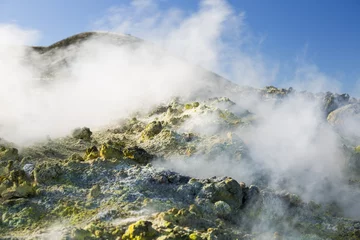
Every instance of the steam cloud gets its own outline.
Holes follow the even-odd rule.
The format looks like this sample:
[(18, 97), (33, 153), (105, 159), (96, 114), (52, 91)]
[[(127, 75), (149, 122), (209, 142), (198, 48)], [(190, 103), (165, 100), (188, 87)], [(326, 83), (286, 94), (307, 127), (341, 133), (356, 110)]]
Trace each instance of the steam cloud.
[[(88, 42), (82, 46), (71, 66), (71, 75), (62, 76), (45, 89), (39, 83), (40, 71), (24, 60), (28, 50), (20, 46), (35, 44), (39, 34), (36, 30), (29, 30), (13, 25), (0, 25), (1, 39), (1, 64), (2, 98), (1, 107), (2, 127), (1, 134), (4, 138), (17, 143), (24, 144), (48, 135), (55, 137), (67, 134), (70, 129), (80, 125), (97, 126), (105, 124), (111, 120), (125, 116), (130, 111), (144, 105), (144, 99), (152, 100), (149, 105), (158, 103), (170, 96), (187, 93), (202, 85), (203, 76), (187, 65), (186, 61), (218, 72), (240, 84), (260, 86), (274, 82), (278, 66), (268, 65), (258, 51), (250, 51), (257, 46), (251, 40), (255, 39), (245, 25), (245, 12), (236, 13), (226, 1), (216, 0), (200, 1), (198, 11), (189, 15), (179, 9), (161, 10), (155, 1), (133, 1), (130, 5), (110, 8), (108, 15), (94, 22), (94, 28), (119, 32), (130, 32), (134, 35), (152, 41), (175, 56), (179, 56), (184, 62), (149, 45), (144, 46), (134, 52), (127, 46), (122, 47), (106, 44), (100, 40)], [(306, 78), (313, 86), (320, 82), (321, 87), (315, 90), (322, 90), (328, 80), (316, 69), (305, 70), (295, 73)], [(66, 50), (55, 54), (61, 56), (72, 55)], [(294, 79), (297, 83), (299, 76)]]

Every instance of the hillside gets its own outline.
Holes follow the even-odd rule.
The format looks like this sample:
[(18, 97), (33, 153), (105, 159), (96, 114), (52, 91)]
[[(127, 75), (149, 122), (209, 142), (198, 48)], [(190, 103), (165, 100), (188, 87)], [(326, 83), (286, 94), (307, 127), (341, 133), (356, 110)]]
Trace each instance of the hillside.
[[(161, 92), (169, 90), (164, 82), (154, 87), (157, 91), (143, 102), (140, 94), (133, 96), (133, 92), (147, 93), (151, 90), (140, 91), (141, 85), (122, 85), (130, 94), (120, 99), (127, 104), (141, 98), (141, 107), (135, 104), (124, 110), (116, 121), (110, 121), (91, 129), (87, 126), (70, 129), (65, 136), (45, 139), (25, 147), (2, 139), (0, 149), (0, 239), (183, 239), (360, 239), (360, 133), (357, 128), (360, 121), (360, 101), (345, 94), (299, 92), (291, 88), (285, 89), (268, 86), (261, 89), (237, 85), (216, 74), (185, 62), (181, 72), (188, 67), (199, 81), (187, 81), (184, 96), (179, 90), (154, 100)], [(82, 55), (94, 46), (91, 42), (101, 40), (101, 46), (131, 47), (122, 52), (135, 51), (148, 43), (128, 35), (88, 32), (73, 36), (46, 47), (32, 47), (27, 54), (27, 64), (39, 70), (49, 89), (69, 76), (74, 80), (72, 73), (83, 66), (78, 63)], [(99, 104), (90, 107), (93, 119), (100, 113)], [(151, 45), (151, 53), (162, 55), (167, 53)], [(69, 119), (65, 118), (52, 126), (58, 128)], [(90, 61), (86, 69), (93, 69)], [(89, 93), (90, 99), (98, 97)], [(88, 96), (79, 94), (79, 99)], [(108, 53), (109, 59), (114, 48)]]

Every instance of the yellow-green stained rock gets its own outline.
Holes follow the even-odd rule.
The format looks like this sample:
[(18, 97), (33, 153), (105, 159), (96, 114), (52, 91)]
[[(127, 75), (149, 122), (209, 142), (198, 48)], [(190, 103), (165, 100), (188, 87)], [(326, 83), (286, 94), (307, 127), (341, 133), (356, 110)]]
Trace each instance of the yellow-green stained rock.
[(222, 201), (216, 201), (214, 205), (216, 214), (221, 217), (224, 217), (230, 214), (231, 214), (232, 210), (230, 206), (226, 202)]
[(180, 209), (172, 208), (165, 212), (162, 212), (157, 215), (157, 219), (161, 222), (167, 222), (182, 226), (196, 226), (200, 225), (204, 223), (203, 219), (200, 218), (200, 216), (193, 212), (188, 210), (189, 209)]
[[(9, 211), (5, 211), (5, 213), (1, 216), (2, 222), (2, 227), (4, 226), (8, 226), (12, 228), (17, 228), (22, 227), (20, 228), (28, 227), (34, 225), (36, 225), (38, 221), (42, 218), (44, 213), (41, 208), (37, 204), (31, 203), (33, 204), (23, 204), (27, 202), (22, 199), (17, 199), (19, 200), (12, 200), (11, 202), (19, 204), (22, 204), (22, 207), (18, 210), (20, 211), (11, 211), (9, 208)], [(2, 231), (5, 228), (1, 228)]]
[(130, 225), (123, 236), (122, 237), (123, 240), (150, 240), (155, 239), (158, 234), (156, 230), (152, 228), (152, 223), (149, 221), (145, 221), (141, 220), (131, 225)]
[(35, 190), (33, 186), (29, 184), (25, 183), (24, 183), (20, 185), (15, 188), (15, 191), (19, 196), (26, 197), (30, 195), (34, 194)]
[(192, 213), (197, 214), (201, 214), (201, 211), (197, 205), (193, 204), (192, 203), (189, 207), (189, 211)]
[(92, 235), (89, 231), (82, 229), (77, 229), (73, 230), (73, 231), (71, 235), (72, 235), (72, 239), (77, 240), (85, 240), (91, 238), (91, 234)]
[(101, 157), (105, 159), (122, 159), (124, 155), (122, 151), (121, 150), (107, 144), (103, 144), (100, 149), (100, 157)]
[(228, 204), (231, 208), (233, 210), (239, 210), (242, 204), (243, 192), (243, 191), (240, 185), (237, 181), (233, 179), (228, 177), (218, 182), (206, 184), (202, 189), (199, 194), (200, 197), (204, 198), (208, 198), (212, 203), (216, 203), (218, 201), (223, 201)]
[(196, 148), (193, 146), (188, 146), (185, 152), (185, 153), (187, 156), (191, 156), (196, 152)]
[(150, 123), (149, 123), (143, 131), (141, 135), (141, 139), (143, 140), (147, 140), (151, 139), (156, 135), (160, 133), (163, 128), (163, 127), (160, 121), (154, 121)]
[(1, 195), (5, 190), (6, 192), (7, 187), (6, 184), (2, 183), (0, 186), (0, 197)]
[(99, 196), (100, 196), (101, 192), (100, 186), (97, 184), (95, 185), (91, 188), (89, 193), (88, 196), (89, 199), (95, 198)]
[(20, 198), (24, 198), (35, 194), (35, 187), (27, 183), (24, 183), (18, 186), (14, 186), (3, 191), (2, 190), (1, 196), (2, 198), (7, 199)]
[(199, 102), (194, 102), (192, 103), (188, 103), (184, 105), (184, 108), (188, 110), (191, 109), (196, 108), (200, 105)]
[(0, 167), (0, 180), (6, 177), (9, 173), (9, 169), (6, 167)]
[(8, 179), (15, 185), (17, 186), (22, 183), (27, 182), (27, 180), (26, 173), (22, 170), (17, 169), (15, 170), (10, 170), (11, 169), (10, 167), (9, 171)]
[(3, 147), (0, 152), (0, 160), (8, 160), (10, 159), (15, 160), (19, 158), (18, 151), (16, 148), (5, 148)]
[(124, 148), (125, 148), (126, 144), (126, 142), (124, 142), (124, 141), (117, 138), (113, 138), (113, 139), (107, 141), (106, 144), (115, 148), (121, 150)]
[(186, 109), (192, 109), (193, 108), (192, 104), (188, 104), (190, 103), (184, 105), (185, 110)]
[(202, 238), (200, 234), (196, 233), (192, 233), (189, 235), (189, 239), (192, 240), (202, 240), (205, 238)]
[(91, 146), (93, 147), (88, 148), (85, 153), (84, 159), (86, 160), (90, 160), (98, 158), (100, 155), (98, 150), (96, 146)]
[(84, 161), (83, 157), (82, 157), (77, 153), (73, 153), (69, 158), (69, 160), (75, 162), (79, 162)]
[(242, 122), (240, 117), (237, 116), (233, 113), (227, 110), (223, 110), (225, 111), (218, 110), (219, 117), (229, 124), (232, 125), (238, 125)]
[(356, 153), (360, 153), (360, 145), (356, 147), (355, 146), (355, 151)]
[(348, 160), (347, 167), (350, 171), (355, 173), (358, 174), (360, 173), (360, 145), (356, 147), (355, 147), (353, 152)]

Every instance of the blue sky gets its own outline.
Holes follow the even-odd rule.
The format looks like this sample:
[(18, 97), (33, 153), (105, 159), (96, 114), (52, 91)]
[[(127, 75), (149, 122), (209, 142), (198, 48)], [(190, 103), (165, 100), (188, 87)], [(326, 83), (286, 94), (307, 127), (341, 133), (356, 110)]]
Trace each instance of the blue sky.
[[(278, 77), (280, 82), (290, 77), (286, 74), (291, 72), (294, 64), (299, 61), (305, 61), (310, 64), (316, 64), (319, 70), (327, 76), (338, 79), (342, 83), (344, 91), (353, 93), (356, 82), (360, 80), (360, 1), (354, 0), (337, 1), (331, 0), (319, 0), (315, 1), (309, 0), (296, 1), (278, 0), (269, 1), (257, 0), (228, 0), (229, 3), (236, 12), (244, 11), (246, 15), (245, 22), (248, 29), (257, 39), (261, 39), (260, 52), (266, 59), (280, 63), (280, 68)], [(25, 28), (31, 28), (39, 30), (42, 34), (38, 45), (47, 45), (76, 33), (93, 29), (93, 23), (105, 15), (110, 7), (129, 4), (130, 1), (102, 0), (79, 0), (75, 1), (65, 0), (59, 1), (37, 0), (31, 1), (9, 0), (0, 0), (0, 23), (13, 23)], [(192, 0), (160, 0), (159, 8), (166, 9), (176, 7), (190, 13), (196, 11), (198, 7), (198, 1)]]

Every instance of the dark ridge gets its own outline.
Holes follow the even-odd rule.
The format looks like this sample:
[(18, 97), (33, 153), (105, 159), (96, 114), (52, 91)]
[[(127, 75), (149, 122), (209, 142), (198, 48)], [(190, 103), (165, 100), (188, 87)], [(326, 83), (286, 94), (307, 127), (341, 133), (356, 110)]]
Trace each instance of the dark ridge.
[(96, 34), (95, 32), (83, 32), (64, 39), (57, 42), (51, 45), (46, 47), (42, 46), (33, 46), (32, 49), (40, 53), (44, 53), (50, 50), (57, 48), (64, 48), (74, 44), (77, 44), (84, 41), (88, 39)]
[(42, 54), (51, 50), (65, 48), (72, 45), (76, 45), (88, 40), (93, 37), (105, 37), (110, 41), (114, 43), (121, 41), (129, 43), (136, 43), (144, 41), (142, 40), (137, 38), (129, 35), (123, 35), (114, 33), (106, 32), (84, 32), (69, 37), (59, 41), (51, 45), (46, 47), (42, 46), (33, 46), (32, 49), (41, 54)]
[(47, 47), (47, 50), (50, 50), (56, 48), (62, 48), (67, 47), (71, 45), (80, 43), (88, 39), (96, 34), (95, 32), (83, 32), (64, 39), (57, 42)]
[[(127, 34), (120, 34), (109, 32), (83, 32), (66, 38), (52, 44), (48, 46), (31, 46), (30, 48), (36, 52), (42, 54), (44, 54), (52, 50), (58, 50), (66, 48), (72, 46), (78, 45), (92, 38), (103, 38), (110, 43), (117, 45), (130, 44), (136, 47), (138, 43), (144, 42), (144, 40), (138, 38)], [(230, 81), (215, 73), (207, 70), (202, 67), (198, 66), (196, 67), (208, 78), (213, 80), (213, 84), (217, 85), (221, 84), (223, 87), (232, 89), (236, 87), (236, 85)]]

